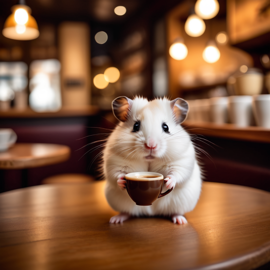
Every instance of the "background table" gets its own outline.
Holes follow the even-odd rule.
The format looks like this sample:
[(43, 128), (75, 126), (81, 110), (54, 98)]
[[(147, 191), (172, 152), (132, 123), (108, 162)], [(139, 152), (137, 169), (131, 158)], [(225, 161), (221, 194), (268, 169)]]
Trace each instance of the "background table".
[(138, 218), (129, 220), (122, 225), (108, 224), (109, 218), (116, 213), (109, 207), (103, 194), (104, 182), (97, 182), (89, 184), (65, 185), (52, 185), (38, 186), (4, 193), (0, 195), (0, 269), (66, 269), (206, 269), (252, 269), (270, 261), (270, 193), (245, 187), (213, 183), (204, 183), (201, 197), (195, 210), (186, 215), (189, 224), (180, 226), (172, 223), (169, 219), (161, 218)]
[(27, 169), (37, 167), (44, 166), (57, 163), (64, 161), (68, 159), (70, 154), (70, 148), (64, 145), (50, 144), (27, 144), (19, 143), (14, 145), (6, 151), (0, 153), (0, 169), (22, 169), (22, 185), (23, 187), (27, 186)]

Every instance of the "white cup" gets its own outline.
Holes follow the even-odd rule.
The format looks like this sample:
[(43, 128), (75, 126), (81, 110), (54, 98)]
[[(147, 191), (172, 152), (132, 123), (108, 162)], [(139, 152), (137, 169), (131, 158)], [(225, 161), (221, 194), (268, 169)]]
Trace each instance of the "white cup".
[(270, 93), (270, 72), (268, 72), (265, 77), (265, 85), (269, 93)]
[(211, 98), (210, 99), (210, 111), (211, 121), (216, 124), (223, 124), (228, 122), (228, 98), (226, 97), (213, 97)]
[(246, 73), (236, 76), (236, 94), (239, 95), (256, 95), (260, 94), (263, 88), (263, 83), (264, 77), (260, 70), (254, 68), (250, 68)]
[(17, 138), (17, 136), (15, 132), (11, 129), (0, 129), (0, 151), (4, 151), (6, 150), (16, 142)]
[(254, 118), (252, 110), (252, 96), (233, 96), (229, 97), (229, 113), (230, 119), (232, 123), (239, 127), (245, 127), (250, 126), (254, 124)]
[(269, 128), (270, 128), (270, 95), (259, 95), (253, 97), (253, 110), (256, 122), (257, 125), (262, 127)]

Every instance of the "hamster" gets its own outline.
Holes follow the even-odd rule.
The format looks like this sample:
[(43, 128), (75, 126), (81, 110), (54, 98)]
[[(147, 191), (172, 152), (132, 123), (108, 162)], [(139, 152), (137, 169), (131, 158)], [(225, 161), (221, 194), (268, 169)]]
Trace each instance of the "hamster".
[[(143, 216), (151, 216), (158, 215), (171, 217), (172, 222), (179, 224), (186, 224), (188, 220), (182, 215), (194, 209), (200, 196), (202, 179), (201, 170), (196, 159), (196, 155), (194, 147), (189, 135), (180, 125), (186, 118), (188, 111), (188, 103), (184, 100), (180, 98), (171, 101), (166, 98), (149, 101), (145, 98), (137, 97), (133, 100), (123, 96), (114, 99), (112, 103), (112, 108), (114, 115), (120, 122), (109, 137), (105, 146), (103, 156), (103, 170), (106, 181), (105, 190), (105, 196), (110, 206), (116, 211), (120, 212), (120, 214), (112, 217), (109, 223), (122, 223), (130, 217)], [(170, 194), (153, 202), (151, 206), (137, 206), (130, 197), (125, 189), (125, 183), (124, 176), (129, 172), (141, 172), (145, 171), (156, 172), (163, 174), (165, 178), (164, 190), (174, 188)]]

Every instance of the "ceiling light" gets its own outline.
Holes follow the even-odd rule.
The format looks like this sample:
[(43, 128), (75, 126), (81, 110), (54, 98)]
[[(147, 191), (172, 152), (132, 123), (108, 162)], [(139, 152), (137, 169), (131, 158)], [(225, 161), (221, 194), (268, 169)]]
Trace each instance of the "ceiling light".
[(216, 41), (220, 44), (226, 44), (228, 40), (227, 34), (225, 32), (221, 32), (219, 33), (218, 33), (216, 37)]
[(170, 46), (169, 53), (172, 58), (176, 60), (182, 60), (187, 57), (188, 51), (188, 50), (184, 43), (183, 43), (181, 39), (178, 39)]
[(216, 16), (219, 10), (219, 4), (217, 0), (197, 0), (196, 4), (195, 5), (195, 13), (203, 19), (210, 19)]
[(242, 65), (240, 68), (240, 72), (242, 73), (246, 73), (248, 71), (248, 67), (246, 65)]
[(114, 83), (120, 78), (120, 73), (118, 69), (114, 67), (109, 67), (111, 68), (107, 68), (104, 73), (104, 77), (107, 82)]
[(96, 88), (101, 89), (103, 89), (107, 87), (108, 86), (108, 82), (105, 80), (105, 76), (103, 74), (99, 74), (95, 76), (93, 80), (93, 82)]
[(114, 9), (114, 13), (119, 16), (123, 16), (126, 12), (126, 8), (123, 6), (118, 6)]
[(196, 15), (194, 14), (189, 16), (185, 24), (185, 30), (187, 34), (193, 37), (197, 37), (202, 35), (204, 33), (205, 29), (205, 24), (203, 20)]
[(18, 5), (16, 5), (11, 8), (12, 12), (12, 13), (7, 19), (4, 25), (3, 31), (2, 32), (4, 36), (11, 39), (20, 40), (31, 40), (36, 38), (39, 36), (39, 32), (37, 24), (35, 19), (30, 15), (31, 13), (31, 8), (26, 5), (24, 0), (20, 0)]
[(95, 36), (95, 39), (98, 44), (103, 44), (107, 42), (108, 38), (108, 36), (106, 32), (102, 31), (98, 32)]
[(220, 53), (214, 42), (209, 42), (207, 47), (204, 49), (203, 54), (203, 58), (206, 62), (211, 63), (213, 63), (219, 60), (220, 56)]

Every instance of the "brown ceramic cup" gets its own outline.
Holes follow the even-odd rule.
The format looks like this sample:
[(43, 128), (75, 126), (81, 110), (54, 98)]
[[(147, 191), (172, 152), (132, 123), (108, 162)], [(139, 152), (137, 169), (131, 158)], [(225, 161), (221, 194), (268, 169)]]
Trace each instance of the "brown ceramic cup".
[(158, 173), (152, 172), (136, 172), (125, 175), (126, 184), (126, 188), (129, 195), (134, 202), (138, 205), (146, 206), (147, 205), (151, 205), (155, 200), (164, 196), (170, 193), (174, 189), (172, 188), (162, 193), (162, 188), (164, 183), (164, 179), (163, 175)]

